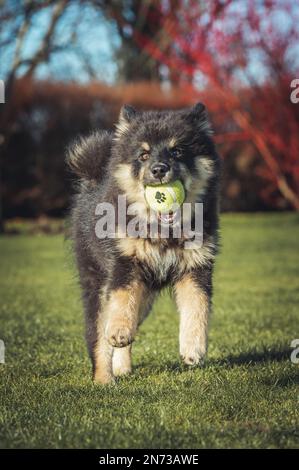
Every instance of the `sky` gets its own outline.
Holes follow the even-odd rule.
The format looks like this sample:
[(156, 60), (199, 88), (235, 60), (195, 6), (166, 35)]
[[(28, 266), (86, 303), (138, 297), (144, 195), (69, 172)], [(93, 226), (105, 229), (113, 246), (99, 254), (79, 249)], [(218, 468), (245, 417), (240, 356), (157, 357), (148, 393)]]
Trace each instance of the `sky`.
[[(90, 75), (87, 70), (83, 57), (87, 57), (90, 66), (94, 74), (93, 78), (106, 83), (115, 83), (117, 79), (117, 65), (113, 55), (120, 45), (121, 41), (115, 24), (104, 17), (101, 12), (86, 3), (80, 5), (78, 0), (69, 2), (65, 13), (57, 25), (54, 44), (56, 51), (46, 64), (42, 64), (37, 68), (36, 75), (37, 79), (73, 80), (83, 84), (90, 80)], [(34, 53), (39, 45), (50, 19), (51, 9), (45, 8), (34, 16), (24, 44), (22, 58), (26, 59)], [(14, 35), (12, 30), (20, 19), (16, 14), (11, 23), (4, 28), (0, 26), (0, 41), (7, 38), (13, 39), (10, 46), (0, 49), (0, 79), (5, 79), (10, 68), (13, 56), (15, 45)], [(263, 51), (251, 50), (249, 56), (248, 72), (260, 82), (266, 77), (266, 71), (262, 64), (262, 57)], [(275, 25), (283, 34), (287, 34), (291, 17), (278, 8), (271, 19)], [(299, 43), (289, 49), (289, 60), (294, 66), (299, 67)], [(243, 11), (246, 7), (246, 0), (236, 0), (232, 6), (232, 14), (236, 11)], [(294, 1), (291, 14), (298, 18), (298, 29), (299, 27), (299, 4)], [(200, 72), (195, 76), (198, 83), (204, 85), (204, 78)], [(262, 6), (264, 0), (255, 0), (257, 5)], [(25, 70), (26, 66), (22, 66), (19, 72), (20, 76)], [(287, 0), (278, 0), (278, 4), (282, 4)], [(270, 18), (265, 18), (265, 25)], [(8, 0), (7, 4), (12, 3)]]
[[(83, 54), (88, 57), (97, 79), (110, 83), (116, 80), (117, 67), (114, 60), (114, 51), (120, 46), (120, 39), (114, 24), (106, 20), (99, 11), (88, 5), (79, 5), (77, 1), (71, 1), (68, 6), (63, 16), (59, 21), (56, 28), (55, 41), (56, 52), (52, 54), (49, 62), (38, 67), (36, 77), (40, 79), (53, 78), (59, 80), (73, 80), (84, 83), (90, 79), (82, 60)], [(50, 8), (46, 8), (34, 16), (24, 44), (22, 58), (26, 59), (34, 54), (49, 23), (51, 12)], [(0, 77), (5, 77), (10, 67), (15, 45), (13, 42), (10, 47), (0, 50)], [(0, 39), (11, 36), (12, 25), (0, 34)], [(24, 72), (26, 66), (20, 68), (20, 75)]]

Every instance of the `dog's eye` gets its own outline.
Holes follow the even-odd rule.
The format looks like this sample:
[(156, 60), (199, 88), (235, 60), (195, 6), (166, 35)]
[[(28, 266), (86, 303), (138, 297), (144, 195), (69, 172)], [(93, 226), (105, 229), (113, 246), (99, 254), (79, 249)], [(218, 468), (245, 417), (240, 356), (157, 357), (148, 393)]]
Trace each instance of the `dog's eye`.
[(180, 149), (176, 148), (174, 148), (170, 150), (171, 156), (174, 158), (180, 158), (182, 154)]
[(142, 152), (139, 156), (139, 160), (142, 161), (146, 161), (149, 157), (149, 153), (147, 152)]

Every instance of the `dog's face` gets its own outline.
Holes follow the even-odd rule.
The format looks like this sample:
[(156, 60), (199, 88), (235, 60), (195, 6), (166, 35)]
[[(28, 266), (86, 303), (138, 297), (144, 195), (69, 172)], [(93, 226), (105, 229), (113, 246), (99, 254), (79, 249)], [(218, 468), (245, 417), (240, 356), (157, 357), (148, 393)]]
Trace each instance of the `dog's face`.
[(149, 184), (157, 184), (180, 180), (184, 186), (188, 202), (196, 202), (203, 195), (209, 180), (213, 175), (215, 170), (214, 166), (215, 150), (210, 136), (211, 132), (209, 122), (203, 105), (199, 103), (192, 108), (179, 111), (151, 112), (138, 112), (132, 107), (124, 106), (121, 111), (119, 121), (116, 127), (114, 153), (117, 160), (116, 176), (118, 183), (127, 195), (130, 202), (144, 202), (144, 187)]

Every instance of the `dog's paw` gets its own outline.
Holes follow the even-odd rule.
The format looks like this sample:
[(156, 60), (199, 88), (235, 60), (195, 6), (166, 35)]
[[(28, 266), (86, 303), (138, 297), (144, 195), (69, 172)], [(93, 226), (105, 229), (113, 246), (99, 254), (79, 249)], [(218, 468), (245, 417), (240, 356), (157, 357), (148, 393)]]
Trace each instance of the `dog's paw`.
[(132, 343), (133, 339), (133, 335), (131, 330), (127, 326), (115, 325), (111, 325), (107, 327), (106, 335), (109, 343), (114, 347), (121, 348), (127, 346)]
[(124, 375), (128, 375), (131, 374), (132, 370), (131, 366), (118, 364), (113, 366), (113, 372), (115, 377), (119, 377)]
[(206, 353), (206, 347), (203, 345), (199, 345), (197, 341), (194, 341), (181, 345), (180, 350), (180, 355), (183, 362), (187, 365), (192, 366), (199, 365), (203, 365)]
[(97, 370), (94, 374), (93, 380), (94, 384), (99, 385), (111, 385), (115, 384), (115, 380), (114, 376), (106, 371)]
[(202, 356), (195, 354), (187, 354), (186, 356), (181, 354), (181, 358), (184, 363), (185, 364), (191, 366), (200, 365), (201, 367), (204, 363), (204, 356)]
[(113, 353), (112, 367), (114, 376), (117, 377), (124, 375), (130, 374), (132, 370), (131, 363), (131, 346), (127, 346), (129, 347), (119, 348), (114, 348)]

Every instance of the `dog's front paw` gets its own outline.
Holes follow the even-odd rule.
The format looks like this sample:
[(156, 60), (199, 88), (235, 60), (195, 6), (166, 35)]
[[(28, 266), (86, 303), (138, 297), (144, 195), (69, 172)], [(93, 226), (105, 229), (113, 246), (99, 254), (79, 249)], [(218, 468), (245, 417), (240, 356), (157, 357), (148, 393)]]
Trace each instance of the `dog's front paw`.
[(114, 323), (109, 325), (106, 332), (106, 336), (110, 344), (114, 347), (121, 348), (127, 346), (132, 343), (133, 339), (133, 335), (131, 330), (128, 326), (120, 324), (116, 324)]
[(198, 365), (203, 365), (204, 363), (204, 357), (206, 356), (202, 356), (197, 354), (187, 353), (186, 355), (182, 354), (181, 353), (181, 358), (183, 362), (187, 365), (191, 366)]
[(115, 379), (113, 375), (105, 370), (98, 370), (96, 371), (95, 372), (93, 378), (94, 383), (96, 384), (103, 385), (107, 385), (111, 384), (112, 386), (115, 382)]
[(128, 347), (120, 348), (114, 348), (113, 353), (113, 362), (112, 360), (113, 368), (113, 374), (117, 377), (131, 373), (132, 369), (131, 364), (131, 346), (126, 346)]
[(187, 341), (180, 345), (180, 355), (184, 363), (191, 366), (198, 365), (203, 365), (206, 353), (206, 349), (207, 349), (205, 344), (200, 344), (200, 340), (192, 338), (192, 340)]

